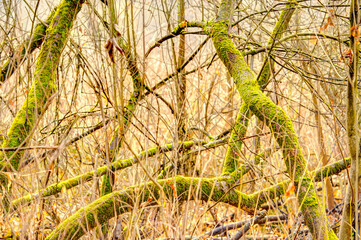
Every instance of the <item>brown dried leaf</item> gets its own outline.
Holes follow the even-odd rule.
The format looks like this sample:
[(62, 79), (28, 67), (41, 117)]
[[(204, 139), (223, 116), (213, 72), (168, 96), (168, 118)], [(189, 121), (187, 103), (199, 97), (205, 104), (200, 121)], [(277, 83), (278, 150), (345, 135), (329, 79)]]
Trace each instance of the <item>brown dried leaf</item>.
[(295, 185), (293, 183), (289, 183), (291, 184), (289, 185), (287, 190), (285, 194), (285, 197), (288, 197), (295, 192)]
[(112, 63), (115, 63), (114, 57), (114, 53), (113, 46), (114, 45), (112, 40), (110, 38), (105, 46), (106, 49), (108, 53), (110, 59)]
[(351, 36), (357, 39), (360, 37), (359, 27), (358, 26), (354, 26), (350, 28), (351, 34)]
[(330, 26), (335, 26), (333, 20), (331, 16), (328, 16), (327, 19), (327, 24)]

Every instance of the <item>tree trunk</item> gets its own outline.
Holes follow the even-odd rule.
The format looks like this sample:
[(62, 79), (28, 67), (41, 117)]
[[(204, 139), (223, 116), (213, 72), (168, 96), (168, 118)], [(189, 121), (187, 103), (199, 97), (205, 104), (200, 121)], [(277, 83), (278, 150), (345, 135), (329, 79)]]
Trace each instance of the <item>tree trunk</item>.
[[(222, 175), (226, 175), (232, 173), (237, 167), (241, 149), (243, 143), (243, 139), (247, 133), (247, 129), (249, 120), (252, 115), (248, 107), (244, 102), (240, 108), (234, 127), (232, 131), (230, 140), (223, 166)], [(270, 49), (267, 56), (265, 58), (260, 72), (257, 78), (257, 81), (260, 86), (262, 90), (266, 87), (269, 81), (271, 74), (271, 72), (274, 67), (274, 61), (270, 58), (270, 53), (273, 47), (276, 43), (283, 35), (283, 34), (288, 27), (289, 22), (295, 10), (294, 5), (291, 1), (281, 13), (273, 30), (269, 38), (267, 45)]]
[[(357, 90), (358, 74), (359, 38), (359, 32), (358, 27), (360, 22), (359, 9), (360, 5), (358, 0), (352, 0), (350, 8), (350, 23), (351, 27), (350, 42), (350, 46), (353, 56), (345, 63), (349, 65), (349, 77), (347, 83), (347, 125), (348, 145), (351, 157), (351, 164), (350, 173), (348, 176), (349, 183), (344, 200), (344, 206), (340, 230), (340, 239), (351, 239), (353, 229), (355, 229), (355, 239), (359, 239), (358, 234), (358, 215), (357, 213), (358, 209), (354, 207), (358, 205), (358, 194), (360, 170), (359, 153), (358, 119), (358, 115), (356, 110), (357, 106), (357, 97), (358, 99)], [(352, 225), (354, 221), (355, 225)]]
[[(56, 90), (56, 71), (61, 55), (63, 49), (66, 43), (69, 34), (71, 30), (72, 24), (78, 12), (80, 11), (83, 1), (67, 0), (63, 0), (57, 8), (46, 32), (46, 36), (42, 46), (36, 63), (33, 83), (25, 102), (18, 112), (8, 132), (7, 137), (3, 143), (3, 147), (17, 147), (26, 146), (30, 140), (37, 124), (46, 110), (52, 95)], [(18, 170), (19, 164), (23, 154), (21, 150), (0, 152), (0, 162), (3, 171), (14, 171)], [(1, 185), (7, 187), (7, 178), (3, 175), (0, 176)]]
[(283, 110), (277, 106), (267, 97), (262, 92), (253, 73), (245, 62), (242, 55), (235, 47), (228, 34), (228, 28), (233, 10), (233, 1), (229, 0), (224, 0), (221, 3), (216, 20), (208, 23), (207, 30), (211, 36), (218, 55), (227, 68), (234, 80), (237, 88), (244, 102), (255, 115), (261, 120), (265, 121), (273, 133), (279, 145), (283, 151), (283, 155), (287, 170), (298, 192), (298, 200), (306, 223), (315, 239), (335, 239), (336, 236), (328, 224), (326, 217), (324, 208), (318, 199), (316, 193), (311, 177), (307, 169), (305, 160), (300, 147), (297, 136), (292, 126), (292, 122)]

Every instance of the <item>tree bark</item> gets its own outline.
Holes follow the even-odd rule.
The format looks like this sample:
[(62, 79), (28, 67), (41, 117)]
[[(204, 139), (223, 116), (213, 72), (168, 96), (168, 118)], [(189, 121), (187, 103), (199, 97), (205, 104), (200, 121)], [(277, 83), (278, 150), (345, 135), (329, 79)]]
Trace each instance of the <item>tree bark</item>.
[[(347, 63), (349, 67), (349, 75), (347, 83), (347, 127), (348, 145), (351, 157), (351, 162), (350, 173), (348, 177), (349, 182), (344, 200), (344, 206), (340, 230), (340, 239), (351, 239), (353, 228), (356, 232), (355, 235), (355, 239), (359, 239), (358, 230), (358, 214), (354, 213), (358, 211), (355, 207), (358, 203), (358, 197), (360, 169), (359, 151), (358, 116), (356, 109), (357, 107), (357, 100), (358, 96), (357, 91), (358, 74), (359, 38), (359, 29), (358, 29), (360, 21), (359, 10), (360, 5), (358, 0), (352, 0), (350, 7), (350, 47), (353, 55)], [(352, 224), (354, 220), (355, 225)]]

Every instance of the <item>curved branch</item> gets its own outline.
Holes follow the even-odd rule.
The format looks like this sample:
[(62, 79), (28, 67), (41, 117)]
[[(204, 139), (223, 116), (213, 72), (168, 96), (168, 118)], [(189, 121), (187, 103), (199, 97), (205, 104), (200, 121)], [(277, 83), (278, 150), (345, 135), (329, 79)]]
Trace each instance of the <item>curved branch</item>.
[[(137, 204), (150, 205), (161, 204), (168, 199), (176, 198), (180, 202), (198, 199), (206, 201), (223, 202), (242, 209), (251, 214), (257, 207), (271, 199), (284, 195), (290, 181), (284, 181), (280, 183), (253, 194), (248, 195), (234, 189), (237, 185), (234, 184), (233, 178), (226, 177), (206, 178), (197, 178), (178, 176), (176, 177), (157, 181), (158, 185), (151, 182), (130, 187), (125, 190), (111, 193), (97, 200), (76, 212), (57, 227), (46, 239), (78, 239), (90, 230), (116, 216), (130, 211), (134, 204), (134, 200), (137, 199)], [(348, 167), (350, 163), (349, 159), (345, 159), (312, 172), (312, 176), (317, 176), (314, 180), (321, 181), (322, 178), (336, 174)], [(162, 186), (161, 190), (158, 186)]]
[[(158, 47), (164, 42), (179, 35), (184, 34), (195, 34), (191, 32), (184, 32), (184, 28), (185, 29), (188, 27), (197, 27), (202, 28), (204, 27), (204, 23), (202, 22), (189, 22), (185, 20), (177, 25), (171, 33), (165, 36), (164, 36), (158, 40), (147, 50), (145, 55), (144, 58), (147, 58), (151, 52), (153, 50)], [(203, 32), (200, 32), (196, 34), (200, 34)]]
[[(138, 162), (140, 160), (142, 160), (148, 157), (151, 157), (158, 153), (172, 151), (176, 145), (173, 144), (168, 144), (162, 147), (155, 147), (147, 150), (140, 153), (136, 156), (123, 160), (118, 160), (108, 165), (98, 168), (94, 170), (69, 179), (62, 182), (56, 183), (49, 186), (35, 193), (26, 195), (11, 202), (10, 206), (10, 210), (14, 211), (20, 206), (29, 203), (35, 199), (40, 198), (48, 197), (60, 192), (63, 188), (70, 189), (78, 185), (91, 181), (94, 177), (98, 177), (102, 176), (106, 174), (110, 171), (112, 172), (127, 168)], [(194, 141), (189, 141), (187, 142), (177, 144), (177, 147), (182, 147), (188, 149), (198, 143)]]

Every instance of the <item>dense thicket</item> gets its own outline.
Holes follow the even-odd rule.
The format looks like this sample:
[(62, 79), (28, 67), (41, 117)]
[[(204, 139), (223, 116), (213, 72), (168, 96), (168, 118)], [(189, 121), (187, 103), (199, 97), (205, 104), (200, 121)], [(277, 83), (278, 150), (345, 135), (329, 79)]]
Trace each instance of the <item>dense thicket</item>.
[(202, 239), (217, 235), (232, 239), (274, 238), (303, 239), (306, 235), (313, 239), (359, 239), (358, 191), (360, 170), (359, 157), (358, 89), (360, 5), (358, 1), (335, 3), (315, 1), (240, 1), (232, 0), (210, 1), (99, 1), (65, 0), (50, 3), (39, 1), (32, 3), (10, 0), (2, 2), (0, 100), (1, 130), (0, 175), (3, 220), (0, 226), (4, 238), (57, 239), (77, 239), (81, 237), (93, 239), (120, 238)]

